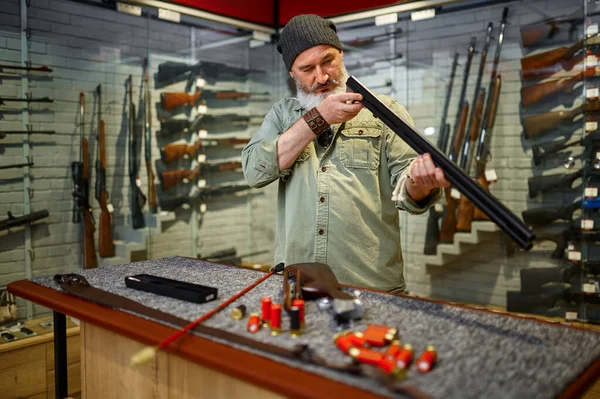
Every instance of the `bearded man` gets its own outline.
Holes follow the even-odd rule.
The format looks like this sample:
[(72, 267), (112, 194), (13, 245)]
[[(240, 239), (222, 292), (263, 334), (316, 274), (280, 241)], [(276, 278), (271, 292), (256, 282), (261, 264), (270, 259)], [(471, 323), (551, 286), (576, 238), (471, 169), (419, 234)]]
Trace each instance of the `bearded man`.
[[(405, 288), (398, 209), (414, 214), (422, 214), (439, 199), (442, 187), (450, 186), (442, 170), (436, 167), (428, 153), (418, 156), (407, 144), (362, 106), (360, 93), (346, 93), (347, 73), (343, 63), (343, 50), (334, 23), (315, 15), (300, 15), (293, 18), (284, 28), (277, 46), (286, 67), (297, 86), (297, 98), (287, 98), (275, 104), (266, 116), (260, 129), (242, 151), (243, 171), (248, 184), (255, 188), (263, 187), (277, 180), (279, 185), (274, 265), (283, 262), (287, 265), (308, 262), (327, 263), (341, 283), (393, 292), (403, 292)], [(406, 122), (412, 125), (412, 119), (404, 108), (389, 96), (377, 96)]]

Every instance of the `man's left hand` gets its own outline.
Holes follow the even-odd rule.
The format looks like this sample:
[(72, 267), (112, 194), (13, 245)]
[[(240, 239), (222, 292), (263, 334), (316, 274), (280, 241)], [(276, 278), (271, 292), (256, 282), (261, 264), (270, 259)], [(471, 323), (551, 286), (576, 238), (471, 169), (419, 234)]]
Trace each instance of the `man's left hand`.
[(406, 181), (407, 190), (412, 199), (416, 201), (419, 201), (425, 198), (430, 194), (432, 190), (439, 187), (446, 188), (450, 186), (450, 182), (446, 179), (444, 173), (441, 168), (435, 166), (431, 157), (427, 152), (426, 154), (419, 155), (411, 165), (409, 176), (411, 177)]

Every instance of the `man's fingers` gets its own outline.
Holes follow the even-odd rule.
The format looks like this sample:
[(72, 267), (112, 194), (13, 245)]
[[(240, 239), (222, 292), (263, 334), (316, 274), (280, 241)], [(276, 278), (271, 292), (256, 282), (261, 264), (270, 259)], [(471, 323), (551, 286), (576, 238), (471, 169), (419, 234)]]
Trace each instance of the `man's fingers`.
[(353, 101), (362, 101), (363, 98), (361, 94), (352, 92), (348, 92), (346, 93), (342, 93), (335, 95), (337, 99), (344, 102)]
[(451, 184), (445, 177), (445, 175), (442, 169), (438, 167), (436, 167), (435, 173), (436, 179), (439, 185), (443, 188), (448, 188)]

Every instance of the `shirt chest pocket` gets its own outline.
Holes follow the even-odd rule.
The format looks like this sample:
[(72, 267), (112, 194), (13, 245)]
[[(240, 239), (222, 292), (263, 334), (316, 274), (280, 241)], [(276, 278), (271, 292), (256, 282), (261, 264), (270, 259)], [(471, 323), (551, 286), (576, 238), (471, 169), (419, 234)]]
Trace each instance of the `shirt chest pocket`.
[(375, 170), (379, 167), (382, 135), (380, 129), (363, 127), (355, 127), (341, 130), (338, 142), (340, 150), (340, 159), (344, 166), (348, 168), (369, 169)]

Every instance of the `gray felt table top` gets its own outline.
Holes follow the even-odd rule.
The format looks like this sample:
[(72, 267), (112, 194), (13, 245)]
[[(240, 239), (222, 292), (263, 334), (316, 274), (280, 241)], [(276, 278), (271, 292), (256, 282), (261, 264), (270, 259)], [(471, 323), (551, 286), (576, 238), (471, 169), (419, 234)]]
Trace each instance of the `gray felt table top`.
[[(557, 396), (600, 356), (600, 334), (571, 328), (410, 298), (363, 291), (361, 297), (365, 307), (365, 317), (355, 325), (354, 331), (363, 331), (370, 322), (396, 327), (403, 342), (413, 345), (417, 355), (428, 345), (434, 345), (439, 353), (436, 367), (429, 374), (421, 374), (412, 368), (405, 382), (432, 396), (440, 398), (549, 398)], [(162, 259), (106, 268), (84, 270), (80, 272), (95, 287), (121, 295), (187, 320), (193, 321), (261, 277), (262, 273), (183, 257), (170, 257)], [(249, 312), (260, 312), (260, 297), (272, 296), (274, 301), (281, 302), (282, 276), (274, 275), (245, 295), (227, 309), (207, 320), (204, 324), (290, 349), (298, 343), (307, 343), (319, 356), (342, 363), (349, 361), (333, 344), (330, 316), (317, 310), (315, 302), (306, 303), (306, 328), (300, 338), (292, 339), (286, 332), (273, 338), (265, 328), (255, 335), (246, 331), (246, 320), (236, 321), (230, 318), (230, 308), (238, 304), (245, 304)], [(217, 300), (200, 305), (126, 288), (123, 277), (143, 273), (216, 287), (219, 291)], [(266, 353), (259, 354), (277, 361), (382, 395), (394, 397), (379, 381), (368, 377), (358, 377)], [(35, 283), (54, 289), (61, 290), (49, 275), (30, 279)], [(226, 342), (230, 345), (249, 352), (258, 353), (253, 349)], [(289, 324), (284, 311), (282, 325), (285, 331)], [(224, 342), (209, 335), (208, 339)]]

